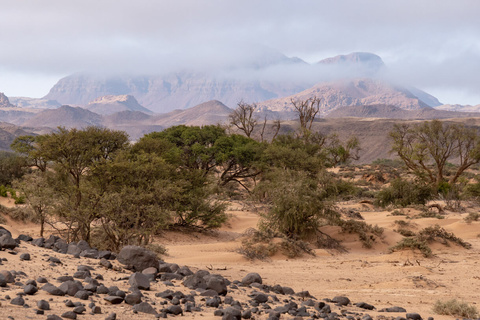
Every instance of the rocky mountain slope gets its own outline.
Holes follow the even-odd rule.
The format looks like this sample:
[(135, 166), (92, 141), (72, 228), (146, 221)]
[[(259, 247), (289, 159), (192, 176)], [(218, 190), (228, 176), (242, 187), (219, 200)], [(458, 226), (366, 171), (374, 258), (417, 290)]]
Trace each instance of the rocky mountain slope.
[(16, 105), (11, 104), (8, 98), (9, 97), (6, 97), (4, 93), (0, 92), (0, 108), (14, 108), (15, 106)]
[(61, 126), (68, 128), (74, 128), (72, 127), (80, 128), (88, 126), (102, 126), (102, 116), (98, 114), (79, 107), (73, 107), (65, 105), (57, 109), (48, 109), (41, 112), (21, 124), (24, 126), (45, 127), (55, 128)]
[(106, 95), (98, 98), (92, 101), (85, 106), (85, 109), (103, 115), (108, 115), (124, 111), (138, 111), (149, 114), (153, 112), (146, 108), (145, 108), (139, 104), (137, 100), (133, 96), (129, 95)]

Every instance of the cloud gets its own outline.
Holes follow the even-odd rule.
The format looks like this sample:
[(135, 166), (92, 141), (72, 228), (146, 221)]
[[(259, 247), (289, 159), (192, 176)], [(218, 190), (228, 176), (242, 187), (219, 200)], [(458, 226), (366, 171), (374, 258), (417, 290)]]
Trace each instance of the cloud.
[(365, 51), (377, 53), (401, 80), (413, 79), (422, 87), (472, 88), (472, 83), (480, 83), (479, 73), (473, 74), (479, 67), (479, 49), (480, 19), (476, 16), (480, 9), (480, 2), (473, 0), (441, 1), (431, 0), (418, 1), (408, 0), (401, 1), (347, 0), (343, 1), (229, 0), (164, 0), (160, 1), (142, 0), (71, 0), (24, 0), (20, 1), (5, 1), (0, 12), (0, 38), (2, 42), (0, 53), (0, 69), (11, 73), (43, 75), (49, 77), (83, 71), (94, 71), (108, 73), (160, 73), (178, 69), (212, 70), (229, 68), (233, 65), (250, 65), (265, 48), (291, 56), (297, 56), (312, 63), (329, 56), (357, 51)]

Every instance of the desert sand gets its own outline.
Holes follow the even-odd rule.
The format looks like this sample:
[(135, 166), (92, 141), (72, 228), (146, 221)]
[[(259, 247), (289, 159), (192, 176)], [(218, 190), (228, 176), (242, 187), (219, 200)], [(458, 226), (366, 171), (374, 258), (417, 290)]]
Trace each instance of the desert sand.
[[(348, 249), (347, 253), (315, 248), (315, 256), (307, 255), (293, 259), (277, 254), (267, 261), (250, 261), (237, 252), (245, 230), (257, 227), (259, 216), (240, 202), (232, 202), (228, 211), (230, 218), (227, 225), (216, 231), (204, 233), (191, 232), (187, 234), (169, 231), (154, 240), (166, 246), (169, 255), (162, 257), (165, 261), (188, 266), (194, 271), (198, 269), (209, 269), (231, 280), (240, 280), (249, 272), (257, 272), (263, 277), (263, 284), (289, 286), (297, 292), (307, 290), (319, 300), (341, 295), (349, 297), (352, 303), (366, 302), (375, 306), (376, 310), (367, 312), (373, 317), (380, 316), (394, 317), (406, 314), (380, 313), (379, 309), (394, 306), (404, 307), (409, 312), (417, 312), (425, 319), (430, 316), (436, 319), (454, 319), (454, 317), (433, 314), (432, 307), (435, 301), (455, 298), (473, 304), (480, 304), (480, 277), (478, 264), (480, 248), (480, 222), (466, 223), (463, 219), (469, 211), (476, 211), (473, 206), (463, 213), (447, 212), (445, 219), (427, 218), (410, 220), (418, 230), (427, 226), (437, 224), (473, 245), (469, 251), (454, 244), (447, 246), (440, 244), (432, 244), (433, 257), (425, 258), (420, 253), (409, 250), (391, 253), (388, 249), (403, 237), (394, 231), (394, 220), (405, 220), (406, 216), (392, 216), (389, 211), (379, 211), (368, 205), (351, 202), (337, 203), (344, 208), (353, 208), (359, 211), (367, 223), (376, 224), (385, 228), (384, 236), (370, 249), (363, 249), (356, 235), (342, 234), (337, 227), (324, 227), (324, 231), (341, 242)], [(19, 256), (0, 251), (0, 258), (6, 258), (0, 270), (21, 270), (28, 275), (23, 281), (41, 276), (53, 279), (63, 274), (72, 274), (79, 264), (92, 265), (103, 275), (107, 284), (128, 288), (127, 280), (116, 281), (119, 277), (127, 277), (131, 272), (122, 268), (118, 261), (112, 262), (120, 272), (98, 268), (98, 260), (83, 258), (77, 259), (23, 242), (15, 249), (18, 253), (29, 252), (32, 256), (32, 261), (20, 261)], [(45, 315), (34, 315), (35, 302), (41, 299), (47, 300), (52, 297), (41, 290), (33, 296), (26, 296), (30, 309), (11, 305), (5, 296), (15, 297), (16, 293), (22, 291), (20, 287), (11, 285), (7, 288), (2, 288), (0, 296), (2, 319), (11, 316), (15, 319), (46, 319)], [(102, 315), (81, 315), (78, 319), (104, 319), (109, 312), (115, 311), (120, 319), (128, 319), (132, 316), (131, 307), (125, 304), (115, 306), (102, 303)], [(5, 226), (15, 237), (22, 233), (38, 238), (39, 227), (33, 224), (23, 224), (8, 219)], [(185, 319), (216, 319), (210, 310), (200, 313), (186, 314)], [(53, 310), (65, 310), (63, 302), (67, 297), (50, 302)], [(49, 255), (61, 258), (63, 265), (52, 266), (46, 261)], [(153, 315), (137, 314), (134, 319), (154, 319)], [(9, 200), (0, 198), (1, 204), (5, 206), (13, 205)], [(407, 215), (415, 215), (415, 209), (403, 209)], [(358, 308), (350, 306), (344, 309), (360, 312)]]

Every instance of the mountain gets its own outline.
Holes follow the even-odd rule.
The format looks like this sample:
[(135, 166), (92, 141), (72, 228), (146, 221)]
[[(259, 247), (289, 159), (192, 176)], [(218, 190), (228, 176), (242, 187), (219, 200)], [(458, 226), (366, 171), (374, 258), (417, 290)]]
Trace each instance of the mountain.
[(18, 107), (25, 108), (51, 109), (60, 107), (61, 105), (58, 101), (54, 100), (43, 99), (23, 97), (10, 97), (10, 101)]
[(319, 61), (318, 64), (323, 65), (327, 65), (339, 67), (344, 68), (349, 70), (351, 74), (358, 76), (365, 77), (369, 77), (374, 76), (385, 68), (385, 65), (381, 57), (372, 53), (364, 52), (355, 52), (345, 55), (338, 55), (334, 57), (327, 58)]
[(261, 110), (267, 110), (279, 112), (293, 112), (294, 110), (291, 101), (304, 100), (315, 96), (321, 99), (319, 116), (323, 116), (340, 107), (349, 106), (380, 104), (392, 105), (402, 109), (411, 110), (416, 110), (429, 107), (426, 103), (421, 100), (405, 88), (397, 86), (378, 80), (367, 78), (361, 78), (357, 79), (344, 79), (331, 82), (320, 83), (308, 89), (296, 94), (287, 97), (265, 101), (258, 104)]
[(461, 105), (457, 104), (453, 105), (449, 104), (444, 105), (436, 106), (435, 109), (440, 110), (452, 111), (459, 112), (480, 112), (480, 105), (470, 106), (472, 105)]
[(145, 108), (139, 104), (137, 100), (133, 96), (129, 95), (106, 95), (98, 98), (89, 103), (85, 108), (90, 111), (94, 112), (98, 114), (105, 115), (113, 114), (117, 112), (126, 111), (138, 111), (151, 114), (153, 112), (146, 108)]
[(11, 104), (8, 97), (7, 96), (6, 97), (4, 93), (0, 92), (0, 108), (13, 108), (16, 106), (12, 104)]
[(338, 108), (329, 113), (325, 118), (372, 118), (395, 119), (420, 119), (424, 120), (435, 119), (446, 119), (457, 118), (476, 117), (480, 117), (480, 113), (463, 113), (439, 110), (428, 107), (417, 110), (406, 110), (390, 105), (363, 105), (361, 106), (349, 106)]
[(61, 126), (68, 128), (83, 128), (89, 126), (101, 126), (103, 121), (102, 116), (88, 110), (78, 107), (73, 107), (65, 105), (57, 109), (48, 109), (41, 112), (26, 121), (21, 125), (36, 127), (47, 127), (54, 128)]
[(227, 120), (228, 116), (233, 110), (229, 108), (221, 102), (216, 100), (212, 100), (198, 105), (194, 107), (184, 110), (176, 110), (169, 113), (152, 117), (152, 122), (157, 125), (161, 125), (165, 127), (183, 124), (188, 125), (197, 126), (223, 123)]

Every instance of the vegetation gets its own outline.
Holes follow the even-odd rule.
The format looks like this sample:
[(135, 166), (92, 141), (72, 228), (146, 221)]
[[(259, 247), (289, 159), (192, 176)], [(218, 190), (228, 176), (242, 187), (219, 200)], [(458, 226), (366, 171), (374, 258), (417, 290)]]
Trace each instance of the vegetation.
[(437, 300), (433, 307), (433, 311), (437, 314), (455, 316), (469, 319), (473, 319), (478, 318), (478, 311), (476, 307), (465, 302), (456, 300), (457, 299), (452, 299), (447, 301), (443, 301)]
[(385, 188), (377, 193), (376, 197), (375, 204), (382, 207), (386, 207), (389, 205), (404, 207), (414, 204), (420, 204), (424, 205), (427, 201), (433, 197), (433, 195), (431, 187), (420, 182), (412, 182), (400, 178), (394, 180), (389, 187)]

